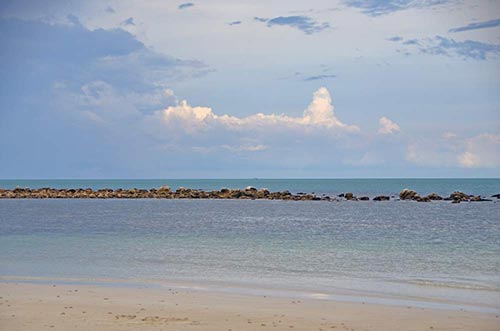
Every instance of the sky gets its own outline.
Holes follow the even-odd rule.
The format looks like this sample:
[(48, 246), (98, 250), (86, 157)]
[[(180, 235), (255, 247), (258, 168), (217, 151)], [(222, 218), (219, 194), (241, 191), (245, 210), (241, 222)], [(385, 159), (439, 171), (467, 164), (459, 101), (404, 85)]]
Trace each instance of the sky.
[(471, 177), (500, 177), (500, 3), (496, 0), (414, 0), (244, 1), (210, 0), (188, 2), (164, 0), (83, 1), (67, 0), (2, 0), (0, 6), (0, 178), (278, 178)]

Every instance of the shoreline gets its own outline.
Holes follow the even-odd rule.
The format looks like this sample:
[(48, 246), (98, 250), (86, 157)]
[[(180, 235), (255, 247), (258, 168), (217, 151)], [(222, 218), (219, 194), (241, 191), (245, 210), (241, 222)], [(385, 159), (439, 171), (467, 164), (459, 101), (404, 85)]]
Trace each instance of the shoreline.
[(476, 312), (405, 306), (394, 306), (365, 302), (344, 302), (314, 298), (269, 296), (261, 294), (254, 295), (187, 288), (157, 288), (111, 287), (77, 284), (59, 284), (55, 282), (44, 284), (20, 283), (0, 283), (0, 324), (8, 330), (39, 330), (43, 329), (66, 330), (78, 329), (95, 330), (134, 330), (138, 329), (157, 330), (291, 330), (450, 330), (497, 330), (500, 324), (499, 313)]
[(347, 303), (358, 303), (396, 307), (408, 307), (454, 311), (464, 311), (482, 313), (500, 314), (500, 307), (489, 306), (485, 304), (471, 303), (436, 297), (418, 296), (414, 295), (377, 292), (366, 290), (338, 288), (334, 290), (324, 291), (305, 288), (298, 288), (278, 286), (270, 284), (240, 283), (221, 281), (168, 280), (146, 279), (83, 278), (75, 277), (68, 278), (64, 277), (41, 277), (19, 276), (0, 276), (0, 284), (60, 285), (65, 286), (91, 286), (95, 287), (161, 290), (172, 289), (194, 292), (201, 292), (240, 295), (255, 297), (259, 296), (290, 299), (295, 298), (317, 300), (328, 302)]
[(174, 191), (169, 186), (163, 186), (159, 188), (143, 189), (113, 189), (107, 188), (95, 190), (88, 188), (72, 188), (58, 189), (49, 187), (36, 189), (18, 187), (14, 189), (0, 189), (0, 199), (206, 199), (210, 200), (219, 199), (248, 200), (270, 200), (313, 201), (378, 201), (407, 200), (420, 202), (443, 201), (449, 201), (453, 203), (468, 202), (478, 202), (500, 200), (500, 194), (493, 194), (490, 199), (479, 195), (467, 194), (457, 190), (446, 197), (433, 193), (423, 197), (414, 190), (403, 189), (398, 196), (378, 195), (373, 197), (365, 196), (355, 196), (352, 192), (342, 193), (332, 196), (325, 194), (318, 195), (313, 192), (309, 193), (302, 192), (292, 193), (288, 190), (272, 192), (264, 188), (259, 189), (249, 186), (244, 189), (233, 189), (223, 188), (219, 190), (206, 191), (201, 189), (179, 188)]

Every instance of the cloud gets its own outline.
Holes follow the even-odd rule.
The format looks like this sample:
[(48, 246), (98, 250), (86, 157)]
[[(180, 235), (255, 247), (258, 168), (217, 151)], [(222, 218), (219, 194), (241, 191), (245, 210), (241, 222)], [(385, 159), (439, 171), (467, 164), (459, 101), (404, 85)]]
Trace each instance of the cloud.
[(434, 55), (458, 56), (466, 59), (481, 60), (485, 60), (490, 56), (495, 56), (500, 54), (500, 45), (484, 43), (470, 40), (466, 40), (461, 42), (446, 38), (438, 35), (434, 40), (434, 45), (420, 48), (421, 52)]
[(135, 26), (134, 20), (133, 17), (129, 17), (129, 18), (121, 22), (120, 24), (124, 26)]
[(386, 40), (394, 42), (398, 42), (403, 40), (403, 38), (399, 36), (396, 36), (389, 38)]
[(278, 16), (280, 17), (270, 18), (272, 19), (256, 17), (253, 19), (259, 22), (266, 22), (268, 27), (277, 26), (289, 26), (300, 30), (308, 35), (320, 32), (331, 27), (327, 22), (320, 23), (315, 21), (311, 18), (306, 16)]
[(411, 40), (406, 40), (403, 42), (401, 43), (404, 45), (419, 45), (419, 41), (416, 39), (409, 39)]
[(245, 117), (238, 117), (230, 115), (217, 115), (208, 107), (191, 107), (185, 99), (178, 104), (170, 107), (157, 113), (163, 124), (171, 128), (180, 128), (185, 132), (189, 134), (194, 134), (222, 128), (233, 131), (245, 131), (262, 130), (266, 131), (281, 130), (305, 130), (324, 129), (336, 132), (359, 132), (359, 127), (352, 125), (348, 125), (342, 122), (335, 116), (331, 98), (327, 89), (323, 87), (314, 92), (312, 101), (301, 117), (293, 117), (282, 114), (278, 115), (274, 114), (267, 115), (262, 113), (258, 113)]
[(186, 9), (194, 6), (196, 4), (192, 3), (188, 2), (190, 3), (184, 3), (179, 5), (178, 8), (180, 10)]
[(80, 26), (81, 26), (81, 23), (79, 19), (74, 15), (70, 14), (66, 16), (66, 17), (68, 21), (71, 25)]
[(89, 110), (84, 110), (86, 111), (82, 111), (82, 116), (88, 119), (88, 120), (97, 124), (104, 124), (105, 122), (101, 117), (94, 112)]
[(406, 160), (417, 165), (424, 167), (457, 167), (457, 152), (454, 145), (443, 144), (443, 143), (426, 139), (424, 140), (417, 140), (408, 144), (406, 154)]
[(393, 134), (397, 132), (400, 132), (400, 128), (398, 124), (395, 123), (386, 117), (381, 117), (379, 120), (379, 126), (378, 133), (384, 135)]
[(500, 166), (500, 135), (496, 134), (482, 134), (466, 140), (465, 152), (458, 157), (459, 163), (462, 167), (471, 168), (478, 168), (482, 167), (491, 168)]
[[(130, 127), (131, 132), (139, 132), (150, 139), (149, 148), (156, 150), (159, 156), (163, 156), (162, 162), (168, 159), (173, 163), (180, 162), (195, 164), (208, 169), (212, 172), (220, 167), (232, 173), (245, 170), (249, 174), (261, 173), (267, 169), (310, 169), (310, 167), (320, 167), (331, 170), (335, 166), (352, 167), (352, 160), (361, 158), (365, 153), (374, 139), (369, 139), (357, 126), (345, 123), (339, 119), (334, 111), (330, 94), (326, 88), (322, 87), (313, 92), (312, 100), (301, 115), (279, 114), (273, 113), (265, 114), (257, 112), (244, 116), (230, 114), (218, 113), (210, 107), (192, 105), (184, 100), (140, 118), (135, 118), (129, 122), (136, 123), (137, 127)], [(378, 157), (377, 165), (384, 163), (385, 153)], [(384, 150), (391, 150), (386, 143)], [(361, 167), (369, 163), (359, 163)], [(110, 120), (111, 125), (117, 121)]]
[(406, 159), (411, 162), (423, 166), (439, 167), (462, 168), (491, 168), (500, 167), (500, 134), (483, 133), (473, 137), (461, 139), (453, 135), (434, 139), (422, 139), (414, 141), (408, 145)]
[(113, 7), (109, 6), (105, 9), (106, 12), (111, 14), (115, 13), (115, 9)]
[(419, 8), (432, 7), (449, 3), (454, 1), (446, 0), (343, 0), (344, 4), (350, 7), (356, 8), (361, 10), (365, 14), (371, 16), (377, 16), (384, 15), (396, 12), (413, 8)]
[(399, 40), (404, 46), (417, 47), (419, 52), (424, 54), (446, 56), (452, 57), (453, 56), (465, 59), (478, 60), (486, 60), (491, 57), (500, 55), (500, 45), (480, 42), (471, 40), (457, 41), (453, 39), (440, 36), (433, 37), (435, 38), (419, 39), (421, 40), (413, 39), (403, 41), (404, 39)]
[(269, 148), (270, 147), (262, 144), (258, 144), (256, 145), (241, 145), (237, 146), (223, 145), (221, 147), (226, 149), (232, 152), (254, 152), (263, 151)]
[(445, 139), (452, 139), (457, 138), (458, 135), (456, 133), (447, 131), (442, 134), (442, 138)]
[(303, 81), (311, 81), (322, 80), (334, 78), (337, 76), (333, 74), (323, 74), (321, 75), (310, 76), (303, 79)]
[(480, 163), (480, 161), (478, 157), (474, 154), (470, 152), (466, 152), (461, 155), (458, 158), (461, 165), (462, 166), (468, 168), (472, 168), (478, 166)]
[(472, 23), (468, 24), (468, 25), (450, 29), (448, 32), (453, 33), (461, 32), (465, 31), (476, 30), (481, 29), (492, 28), (500, 26), (500, 19), (494, 19), (494, 20)]
[(268, 18), (254, 17), (254, 20), (260, 22), (267, 22), (269, 19)]
[[(173, 103), (173, 98), (163, 93), (171, 81), (180, 82), (205, 74), (210, 68), (198, 61), (179, 59), (153, 51), (123, 29), (99, 29), (91, 30), (81, 25), (69, 24), (54, 24), (16, 19), (0, 19), (0, 69), (3, 79), (0, 83), (2, 94), (0, 105), (0, 160), (10, 159), (2, 165), (2, 175), (52, 176), (57, 177), (58, 172), (70, 176), (87, 175), (81, 171), (104, 167), (112, 173), (113, 169), (118, 170), (121, 166), (111, 159), (119, 160), (120, 140), (131, 146), (138, 143), (137, 123), (146, 115)], [(48, 159), (59, 165), (55, 169), (45, 165)], [(25, 164), (25, 167), (19, 168), (19, 164)], [(32, 164), (39, 164), (36, 170)]]

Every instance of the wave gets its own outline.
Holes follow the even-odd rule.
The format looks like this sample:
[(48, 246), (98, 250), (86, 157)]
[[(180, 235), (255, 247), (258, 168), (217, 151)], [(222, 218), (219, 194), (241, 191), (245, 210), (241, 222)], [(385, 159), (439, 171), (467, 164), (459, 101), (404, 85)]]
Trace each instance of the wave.
[(500, 286), (492, 284), (477, 283), (469, 282), (464, 282), (449, 280), (442, 280), (420, 279), (414, 279), (410, 280), (402, 281), (402, 282), (409, 284), (420, 286), (435, 287), (449, 288), (456, 289), (472, 290), (489, 291), (500, 292)]

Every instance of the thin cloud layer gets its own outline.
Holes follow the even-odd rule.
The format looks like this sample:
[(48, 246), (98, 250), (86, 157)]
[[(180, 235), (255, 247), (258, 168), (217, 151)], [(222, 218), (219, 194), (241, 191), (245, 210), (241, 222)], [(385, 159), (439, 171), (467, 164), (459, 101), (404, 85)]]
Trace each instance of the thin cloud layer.
[(181, 10), (189, 8), (194, 6), (194, 3), (188, 2), (190, 3), (183, 3), (178, 6), (178, 9)]
[(396, 12), (413, 8), (418, 8), (433, 7), (439, 5), (444, 5), (453, 1), (447, 0), (344, 0), (344, 4), (350, 7), (357, 8), (361, 10), (364, 14), (371, 16), (377, 16), (384, 15)]
[(407, 150), (406, 159), (411, 162), (421, 166), (444, 167), (479, 168), (494, 168), (500, 166), (500, 134), (493, 134), (485, 133), (469, 138), (460, 138), (455, 135), (444, 134), (441, 139), (437, 138), (432, 140), (416, 140), (409, 144)]
[(300, 30), (306, 34), (312, 34), (320, 32), (326, 29), (330, 28), (330, 24), (325, 22), (321, 23), (317, 22), (311, 18), (306, 16), (279, 16), (271, 19), (265, 18), (255, 17), (254, 19), (259, 22), (266, 22), (268, 27), (277, 26), (288, 26)]
[(492, 20), (480, 22), (477, 22), (468, 24), (468, 25), (450, 29), (448, 32), (453, 33), (474, 30), (492, 28), (499, 27), (500, 25), (500, 19), (496, 19)]
[(324, 80), (336, 78), (336, 75), (332, 74), (323, 74), (319, 75), (311, 76), (304, 78), (303, 77), (303, 81), (309, 81)]
[(411, 39), (407, 40), (396, 38), (390, 38), (389, 41), (400, 42), (403, 46), (415, 47), (419, 52), (423, 54), (444, 56), (455, 57), (459, 57), (464, 59), (479, 60), (485, 60), (500, 55), (500, 45), (496, 44), (485, 43), (473, 40), (457, 41), (451, 38), (447, 38), (442, 36), (437, 36), (433, 38), (421, 39)]
[(121, 22), (121, 25), (126, 26), (135, 26), (135, 23), (133, 17), (129, 17), (129, 18)]
[(421, 52), (435, 55), (458, 56), (466, 59), (485, 60), (491, 56), (496, 56), (500, 54), (500, 45), (480, 42), (471, 40), (459, 41), (455, 41), (454, 39), (437, 36), (434, 40), (435, 44), (426, 47), (420, 48)]

